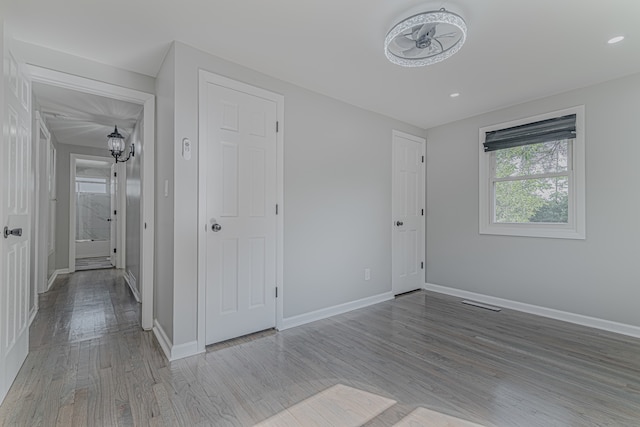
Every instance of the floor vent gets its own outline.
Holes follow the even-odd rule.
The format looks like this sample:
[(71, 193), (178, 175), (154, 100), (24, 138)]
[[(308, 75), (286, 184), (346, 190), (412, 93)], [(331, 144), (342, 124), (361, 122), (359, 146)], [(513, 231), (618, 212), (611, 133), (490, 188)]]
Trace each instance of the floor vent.
[(499, 307), (489, 305), (473, 301), (465, 300), (463, 300), (462, 303), (465, 304), (485, 309), (497, 312), (501, 311), (501, 308)]

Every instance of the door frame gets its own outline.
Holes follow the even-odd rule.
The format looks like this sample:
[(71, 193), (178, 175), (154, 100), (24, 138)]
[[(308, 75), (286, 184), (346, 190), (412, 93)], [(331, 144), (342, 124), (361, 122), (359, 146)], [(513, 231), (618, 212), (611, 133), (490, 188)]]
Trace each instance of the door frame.
[(33, 82), (37, 82), (137, 104), (143, 106), (143, 140), (144, 152), (141, 163), (141, 181), (140, 244), (141, 280), (140, 284), (142, 303), (142, 311), (141, 321), (143, 330), (151, 330), (153, 326), (154, 273), (155, 215), (155, 95), (137, 90), (45, 68), (28, 64), (27, 69)]
[[(48, 291), (48, 261), (50, 244), (49, 239), (50, 231), (49, 190), (46, 185), (42, 186), (44, 178), (44, 183), (48, 183), (50, 162), (49, 161), (49, 153), (51, 141), (49, 131), (39, 112), (35, 111), (36, 123), (36, 128), (37, 136), (32, 136), (33, 148), (32, 153), (34, 157), (36, 167), (34, 172), (35, 186), (35, 192), (34, 215), (35, 219), (34, 242), (35, 247), (34, 256), (35, 291), (36, 295)], [(46, 193), (47, 199), (47, 206), (41, 206), (41, 199), (44, 193)], [(44, 158), (47, 165), (43, 171), (40, 167), (41, 161)], [(43, 141), (40, 135), (45, 134), (47, 140)], [(38, 298), (36, 298), (36, 312), (38, 305)], [(46, 221), (46, 226), (42, 227), (44, 221)], [(46, 232), (41, 233), (43, 227)]]
[[(93, 160), (113, 164), (113, 159), (114, 158), (73, 153), (70, 153), (70, 165), (69, 172), (70, 176), (69, 191), (69, 273), (75, 272), (76, 252), (76, 196), (76, 164), (77, 160)], [(118, 217), (116, 225), (116, 237), (117, 247), (120, 242), (119, 236), (121, 224)], [(120, 205), (120, 189), (116, 187), (116, 199)], [(115, 209), (120, 209), (120, 206), (116, 206)], [(114, 210), (113, 205), (109, 209)]]
[(392, 269), (392, 294), (397, 295), (395, 288), (397, 288), (397, 283), (394, 287), (395, 277), (393, 270), (394, 262), (394, 239), (393, 234), (395, 230), (394, 220), (396, 216), (394, 203), (395, 177), (395, 170), (396, 166), (395, 157), (395, 137), (401, 137), (419, 143), (421, 147), (421, 154), (425, 160), (422, 164), (420, 176), (420, 179), (423, 184), (423, 191), (421, 203), (421, 209), (424, 209), (424, 214), (422, 222), (421, 230), (419, 235), (420, 243), (422, 250), (421, 257), (424, 264), (423, 274), (423, 279), (421, 285), (422, 288), (426, 282), (426, 242), (425, 238), (426, 230), (426, 165), (426, 139), (421, 137), (396, 130), (392, 130), (392, 139), (391, 148), (392, 154), (391, 158), (392, 166), (391, 204), (392, 220), (390, 225), (391, 235)]
[[(276, 103), (276, 118), (278, 125), (276, 136), (276, 167), (277, 181), (276, 185), (278, 212), (276, 216), (276, 285), (277, 289), (275, 326), (278, 330), (282, 328), (283, 320), (284, 279), (284, 252), (283, 248), (284, 236), (284, 103), (284, 96), (252, 85), (228, 78), (205, 70), (199, 70), (199, 99), (198, 114), (199, 118), (198, 141), (204, 140), (206, 119), (202, 105), (205, 99), (204, 92), (206, 83), (213, 83), (226, 88), (246, 93), (250, 95), (266, 99)], [(207, 169), (206, 156), (206, 145), (197, 143), (198, 163), (198, 224), (202, 224), (198, 228), (198, 281), (197, 290), (198, 294), (197, 317), (197, 348), (200, 352), (205, 351), (206, 342), (206, 232), (208, 224), (206, 214), (206, 173)]]

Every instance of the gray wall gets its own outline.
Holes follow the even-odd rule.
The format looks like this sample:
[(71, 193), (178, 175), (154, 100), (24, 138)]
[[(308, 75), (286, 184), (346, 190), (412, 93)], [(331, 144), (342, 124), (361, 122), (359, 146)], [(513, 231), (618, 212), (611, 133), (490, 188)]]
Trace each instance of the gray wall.
[[(640, 74), (638, 74), (430, 129), (427, 138), (427, 281), (431, 283), (627, 324), (640, 326), (638, 303), (640, 299), (639, 274), (636, 268), (640, 230), (637, 219), (640, 206), (637, 187), (640, 180), (640, 169), (637, 164), (640, 157), (637, 124), (640, 114)], [(585, 105), (586, 141), (586, 240), (572, 240), (478, 235), (478, 133), (480, 127), (557, 110), (577, 105)]]
[(57, 193), (56, 220), (56, 269), (64, 269), (69, 268), (69, 216), (70, 194), (70, 155), (73, 153), (104, 157), (108, 159), (108, 151), (105, 143), (105, 149), (103, 149), (65, 144), (58, 141), (56, 157), (57, 164), (56, 177), (57, 181), (56, 185)]
[(132, 276), (134, 280), (132, 284), (140, 294), (140, 252), (141, 242), (140, 213), (141, 207), (140, 203), (141, 199), (141, 162), (144, 155), (143, 140), (143, 121), (142, 116), (137, 122), (129, 140), (127, 146), (132, 143), (135, 144), (135, 156), (125, 163), (126, 171), (126, 231), (125, 272)]
[[(175, 120), (175, 51), (173, 45), (166, 56), (156, 79), (156, 111), (155, 192), (155, 249), (154, 272), (154, 320), (158, 322), (167, 335), (169, 339), (173, 340), (174, 298), (174, 246), (173, 221), (174, 199), (173, 195), (174, 181), (173, 151)], [(164, 196), (165, 180), (169, 183), (168, 197)]]
[[(160, 92), (174, 89), (175, 101), (173, 141), (164, 138), (158, 142), (158, 172), (169, 165), (164, 161), (172, 158), (174, 171), (175, 202), (173, 211), (174, 237), (174, 317), (173, 344), (177, 345), (196, 340), (197, 300), (197, 212), (198, 70), (203, 69), (285, 95), (284, 152), (285, 159), (284, 258), (284, 316), (289, 317), (391, 291), (391, 132), (396, 129), (421, 136), (425, 134), (423, 130), (272, 78), (176, 42), (175, 47), (175, 89), (158, 79), (156, 92), (161, 103)], [(194, 142), (194, 157), (188, 162), (179, 156), (179, 143), (185, 136)], [(371, 268), (371, 281), (364, 282), (363, 277), (365, 267)], [(158, 125), (165, 120), (159, 110)]]
[(30, 64), (67, 73), (138, 90), (149, 93), (154, 93), (155, 79), (152, 77), (121, 69), (105, 64), (92, 61), (88, 59), (53, 50), (40, 46), (16, 40), (13, 44), (20, 54), (21, 59)]

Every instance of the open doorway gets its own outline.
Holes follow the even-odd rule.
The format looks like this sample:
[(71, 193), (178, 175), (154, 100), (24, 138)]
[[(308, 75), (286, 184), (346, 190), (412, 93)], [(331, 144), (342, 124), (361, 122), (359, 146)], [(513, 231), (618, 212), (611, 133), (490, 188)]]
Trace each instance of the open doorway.
[(73, 183), (75, 193), (70, 199), (73, 206), (69, 209), (74, 211), (75, 225), (71, 228), (76, 236), (69, 243), (74, 245), (74, 260), (75, 270), (88, 270), (110, 268), (116, 267), (117, 263), (118, 241), (117, 237), (118, 219), (118, 201), (117, 174), (112, 160), (108, 159), (100, 160), (83, 156), (75, 155), (71, 166), (74, 170)]
[[(118, 184), (109, 184), (109, 188), (119, 188), (118, 208), (111, 210), (113, 220), (113, 210), (118, 210), (118, 222), (102, 219), (121, 231), (115, 232), (115, 248), (117, 252), (112, 264), (124, 269), (124, 277), (137, 300), (142, 303), (141, 327), (149, 331), (153, 326), (154, 199), (155, 127), (155, 97), (151, 94), (31, 65), (27, 65), (34, 87), (35, 106), (43, 113), (57, 148), (58, 172), (58, 190), (62, 190), (58, 197), (58, 219), (56, 223), (56, 267), (60, 273), (75, 272), (76, 255), (72, 253), (78, 243), (84, 252), (83, 243), (92, 251), (98, 249), (104, 236), (99, 239), (89, 236), (84, 242), (76, 242), (76, 221), (71, 221), (71, 216), (76, 214), (76, 209), (71, 209), (71, 199), (75, 199), (76, 189), (75, 177), (70, 176), (75, 170), (71, 157), (75, 154), (98, 157), (96, 160), (110, 159), (106, 138), (116, 124), (129, 145), (129, 138), (135, 139), (135, 157), (126, 163), (118, 163), (117, 174)], [(134, 213), (124, 227), (125, 210)], [(130, 254), (135, 260), (124, 259), (124, 252)], [(54, 100), (47, 106), (46, 98)], [(90, 185), (85, 181), (84, 186)]]

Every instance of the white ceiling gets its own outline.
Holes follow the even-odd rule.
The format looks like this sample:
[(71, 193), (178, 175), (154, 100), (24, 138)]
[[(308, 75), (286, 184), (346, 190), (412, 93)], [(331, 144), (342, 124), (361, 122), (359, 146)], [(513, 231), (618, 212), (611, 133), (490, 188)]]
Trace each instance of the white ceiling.
[(138, 117), (142, 110), (142, 106), (126, 102), (38, 83), (34, 83), (32, 87), (34, 93), (49, 130), (59, 143), (104, 148), (107, 155), (107, 135), (111, 133), (116, 125), (126, 141), (132, 132)]
[[(2, 0), (6, 29), (17, 39), (155, 77), (171, 40), (178, 40), (218, 56), (332, 97), (426, 128), (495, 109), (640, 71), (640, 0), (534, 0), (459, 0), (455, 1), (375, 0), (188, 0), (120, 0), (98, 1), (74, 0)], [(414, 13), (443, 7), (462, 16), (468, 24), (468, 40), (460, 52), (448, 60), (425, 68), (407, 69), (388, 63), (383, 52), (383, 39), (393, 24)], [(619, 45), (607, 45), (607, 40), (618, 33), (627, 36)], [(451, 92), (461, 92), (459, 98), (449, 98)]]

